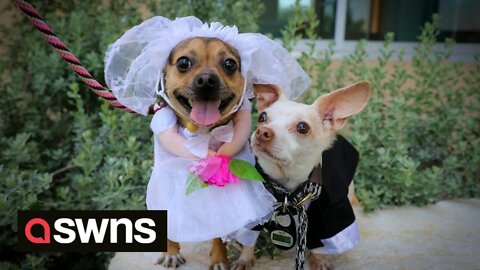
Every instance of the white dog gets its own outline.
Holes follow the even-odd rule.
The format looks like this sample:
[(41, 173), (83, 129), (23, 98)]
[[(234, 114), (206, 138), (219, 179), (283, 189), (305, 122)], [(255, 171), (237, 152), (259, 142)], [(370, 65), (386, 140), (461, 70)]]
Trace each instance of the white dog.
[[(288, 100), (279, 88), (271, 85), (255, 85), (255, 92), (257, 99), (257, 108), (259, 112), (258, 126), (251, 138), (251, 146), (258, 160), (258, 164), (266, 175), (273, 181), (291, 191), (309, 179), (310, 174), (320, 163), (322, 167), (323, 181), (322, 193), (319, 199), (310, 204), (308, 211), (309, 224), (307, 238), (307, 246), (310, 251), (310, 261), (311, 269), (329, 269), (329, 265), (321, 253), (339, 253), (351, 248), (358, 242), (358, 233), (352, 209), (347, 197), (349, 185), (352, 179), (358, 159), (358, 153), (343, 137), (337, 136), (336, 131), (340, 129), (345, 125), (347, 118), (360, 112), (367, 104), (370, 91), (370, 84), (364, 80), (349, 86), (321, 96), (312, 104), (308, 105)], [(233, 269), (249, 269), (253, 264), (253, 247), (244, 247), (238, 261), (233, 265)], [(323, 219), (321, 224), (337, 218), (341, 211), (346, 212), (339, 222), (332, 222), (340, 227), (334, 231), (316, 226), (310, 224), (311, 219), (315, 225), (315, 219)], [(329, 148), (334, 151), (329, 155), (334, 159), (339, 155), (340, 159), (330, 162), (329, 167), (337, 166), (338, 168), (327, 168), (326, 160), (322, 160), (322, 155)], [(315, 230), (327, 231), (319, 236)], [(318, 237), (323, 239), (308, 239), (313, 237)], [(318, 214), (322, 217), (316, 216), (318, 211), (323, 212)], [(349, 155), (354, 158), (344, 158)], [(335, 170), (340, 172), (335, 175)]]

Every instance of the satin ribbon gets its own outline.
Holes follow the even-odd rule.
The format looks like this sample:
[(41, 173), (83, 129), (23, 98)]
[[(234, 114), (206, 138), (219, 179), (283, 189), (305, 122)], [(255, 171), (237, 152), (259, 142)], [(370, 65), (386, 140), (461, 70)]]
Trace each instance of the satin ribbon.
[(233, 138), (233, 127), (230, 125), (224, 125), (215, 128), (208, 133), (204, 134), (197, 134), (191, 137), (184, 142), (184, 145), (189, 152), (198, 157), (202, 158), (206, 158), (208, 155), (209, 145), (212, 138), (216, 139), (218, 141), (226, 143), (231, 142)]

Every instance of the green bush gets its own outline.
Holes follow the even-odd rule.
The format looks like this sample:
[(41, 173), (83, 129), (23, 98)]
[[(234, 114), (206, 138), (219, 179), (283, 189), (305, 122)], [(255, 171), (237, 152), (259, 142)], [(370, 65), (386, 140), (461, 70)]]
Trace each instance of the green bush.
[[(314, 80), (313, 87), (303, 97), (304, 101), (311, 102), (319, 95), (345, 86), (359, 80), (369, 80), (372, 84), (372, 96), (366, 109), (350, 120), (346, 130), (342, 130), (360, 151), (361, 157), (355, 180), (356, 193), (365, 211), (370, 211), (388, 205), (416, 204), (422, 205), (443, 199), (461, 197), (480, 197), (480, 98), (480, 56), (476, 56), (476, 61), (466, 73), (462, 68), (462, 63), (448, 61), (454, 41), (446, 39), (443, 48), (439, 49), (434, 46), (437, 42), (439, 17), (434, 15), (431, 22), (426, 23), (423, 28), (412, 61), (411, 69), (406, 69), (403, 62), (390, 61), (395, 53), (401, 61), (405, 52), (392, 50), (390, 46), (394, 38), (394, 33), (386, 34), (384, 45), (380, 50), (380, 57), (372, 63), (366, 61), (365, 41), (359, 41), (353, 53), (345, 57), (338, 66), (332, 66), (333, 43), (324, 51), (315, 49), (315, 41), (319, 39), (314, 33), (318, 23), (312, 10), (303, 10), (297, 8), (288, 26), (284, 31), (284, 45), (288, 48), (293, 48), (303, 34), (312, 40), (309, 44), (309, 51), (303, 52), (299, 60)], [(388, 74), (387, 65), (393, 66), (393, 72)]]
[[(0, 45), (4, 48), (0, 61), (2, 98), (0, 102), (0, 179), (0, 269), (43, 269), (50, 268), (85, 269), (100, 268), (107, 263), (110, 254), (38, 253), (16, 253), (16, 212), (22, 209), (145, 209), (145, 191), (152, 163), (153, 147), (148, 118), (127, 114), (102, 104), (93, 93), (83, 85), (22, 15), (18, 13), (14, 25), (0, 28), (3, 38)], [(436, 42), (438, 20), (435, 16), (433, 22), (425, 25), (410, 72), (399, 63), (395, 63), (392, 75), (385, 70), (393, 54), (400, 54), (389, 48), (394, 34), (388, 34), (380, 57), (375, 64), (365, 64), (365, 41), (359, 42), (355, 51), (335, 67), (332, 62), (333, 44), (326, 50), (318, 52), (313, 42), (299, 60), (315, 80), (311, 90), (302, 97), (309, 103), (317, 96), (360, 79), (372, 81), (372, 97), (368, 106), (360, 115), (353, 118), (345, 132), (361, 152), (361, 163), (355, 180), (357, 193), (365, 210), (372, 210), (386, 205), (411, 203), (424, 204), (445, 198), (462, 197), (479, 197), (480, 139), (479, 116), (480, 56), (469, 73), (463, 73), (459, 64), (447, 63), (452, 41), (447, 41), (444, 49), (437, 51), (432, 46)], [(139, 4), (129, 0), (94, 1), (35, 1), (35, 5), (57, 33), (97, 78), (103, 78), (103, 57), (106, 47), (127, 29), (141, 21)], [(237, 24), (241, 31), (258, 31), (256, 22), (263, 9), (258, 0), (228, 1), (199, 1), (149, 0), (141, 6), (152, 13), (171, 17), (195, 14), (206, 21), (219, 20), (227, 24)], [(283, 45), (291, 50), (303, 34), (315, 41), (315, 30), (318, 25), (314, 12), (297, 9), (283, 33)], [(273, 249), (262, 239), (258, 254), (273, 254)]]
[(206, 22), (217, 21), (225, 25), (236, 25), (241, 32), (258, 32), (258, 21), (265, 8), (262, 0), (244, 0), (240, 1), (236, 0), (224, 0), (220, 1), (204, 0), (161, 0), (160, 4), (156, 3), (152, 3), (148, 6), (153, 13), (171, 18), (189, 16), (195, 16)]

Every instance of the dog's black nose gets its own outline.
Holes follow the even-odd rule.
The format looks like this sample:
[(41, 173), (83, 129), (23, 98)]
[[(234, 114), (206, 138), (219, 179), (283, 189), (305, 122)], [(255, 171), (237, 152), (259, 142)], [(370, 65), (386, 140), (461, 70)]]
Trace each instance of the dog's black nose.
[(196, 76), (193, 82), (194, 93), (195, 99), (212, 100), (218, 100), (220, 97), (220, 79), (216, 74), (212, 73), (203, 73)]
[(208, 88), (212, 89), (218, 88), (219, 84), (219, 79), (217, 75), (210, 73), (205, 73), (197, 76), (195, 83), (195, 86), (199, 88)]

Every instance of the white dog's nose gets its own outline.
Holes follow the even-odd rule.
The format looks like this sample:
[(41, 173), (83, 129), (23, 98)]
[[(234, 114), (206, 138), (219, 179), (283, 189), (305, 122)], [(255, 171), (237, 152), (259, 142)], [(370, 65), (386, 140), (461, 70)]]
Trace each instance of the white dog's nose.
[(272, 140), (274, 137), (275, 136), (273, 131), (270, 128), (266, 127), (258, 127), (255, 134), (256, 139), (261, 142), (266, 142)]

